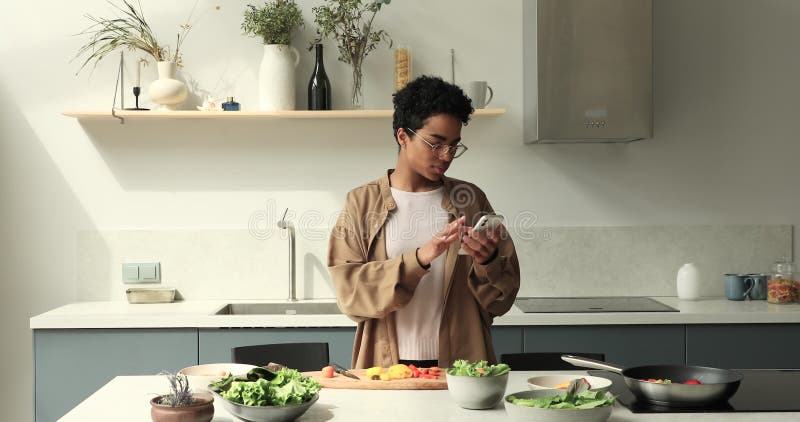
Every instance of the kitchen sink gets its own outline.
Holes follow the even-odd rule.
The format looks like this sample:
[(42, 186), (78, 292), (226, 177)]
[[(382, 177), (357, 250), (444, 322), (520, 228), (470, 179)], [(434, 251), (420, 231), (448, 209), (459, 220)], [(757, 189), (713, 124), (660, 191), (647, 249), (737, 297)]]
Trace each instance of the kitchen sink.
[(283, 303), (237, 303), (227, 304), (215, 313), (215, 315), (304, 315), (312, 314), (316, 315), (327, 314), (341, 314), (337, 304), (332, 302), (287, 302)]

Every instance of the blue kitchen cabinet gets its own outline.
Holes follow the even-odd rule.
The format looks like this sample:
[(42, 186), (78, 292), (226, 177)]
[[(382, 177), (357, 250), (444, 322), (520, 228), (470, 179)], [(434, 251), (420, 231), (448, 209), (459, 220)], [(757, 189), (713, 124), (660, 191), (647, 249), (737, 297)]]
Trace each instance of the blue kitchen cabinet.
[[(199, 360), (201, 364), (206, 363), (229, 362), (231, 358), (231, 348), (241, 346), (276, 343), (313, 342), (328, 342), (331, 360), (346, 366), (350, 366), (353, 346), (355, 338), (355, 328), (221, 328), (217, 329), (199, 329)], [(494, 349), (497, 356), (504, 353), (518, 353), (522, 351), (522, 327), (492, 327)]]
[[(197, 364), (197, 329), (55, 329), (37, 330), (33, 333), (34, 347), (35, 391), (34, 400), (36, 422), (54, 422), (116, 376), (121, 375), (154, 375), (163, 370), (174, 371)], [(165, 380), (164, 390), (168, 388)]]
[(687, 347), (686, 351), (687, 363), (691, 365), (706, 366), (734, 369), (758, 369), (763, 368), (786, 369), (800, 369), (800, 324), (749, 324), (709, 325), (687, 325)]
[(231, 362), (231, 348), (242, 346), (277, 343), (317, 342), (328, 342), (330, 359), (344, 366), (350, 366), (353, 346), (355, 338), (355, 328), (344, 327), (342, 328), (216, 328), (199, 330), (198, 347), (199, 362), (203, 364), (208, 363)]
[(628, 367), (632, 366), (656, 364), (685, 364), (685, 325), (585, 325), (583, 326), (529, 326), (524, 328), (524, 352), (541, 352), (604, 353), (608, 362)]
[(521, 353), (523, 350), (523, 327), (517, 326), (494, 326), (491, 328), (494, 351), (496, 357), (499, 361), (501, 354)]

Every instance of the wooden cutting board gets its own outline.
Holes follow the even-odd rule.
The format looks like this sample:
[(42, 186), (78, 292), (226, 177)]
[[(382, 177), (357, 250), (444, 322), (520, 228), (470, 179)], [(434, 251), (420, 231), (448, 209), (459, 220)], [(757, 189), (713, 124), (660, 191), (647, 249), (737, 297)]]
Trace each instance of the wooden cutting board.
[(355, 369), (348, 371), (361, 378), (357, 380), (335, 373), (333, 378), (326, 378), (321, 376), (321, 371), (317, 371), (303, 372), (304, 375), (312, 377), (320, 383), (324, 388), (343, 389), (393, 390), (442, 390), (447, 389), (447, 384), (444, 373), (440, 374), (439, 379), (429, 379), (411, 378), (385, 381), (368, 379), (365, 374), (366, 369)]

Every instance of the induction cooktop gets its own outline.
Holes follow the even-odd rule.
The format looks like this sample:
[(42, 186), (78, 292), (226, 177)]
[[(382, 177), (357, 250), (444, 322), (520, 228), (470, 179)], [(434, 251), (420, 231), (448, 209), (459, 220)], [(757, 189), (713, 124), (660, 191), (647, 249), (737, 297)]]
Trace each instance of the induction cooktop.
[(516, 299), (515, 304), (522, 312), (529, 313), (589, 313), (612, 312), (678, 312), (678, 310), (648, 297), (523, 297)]
[(800, 411), (800, 401), (797, 396), (797, 387), (800, 383), (800, 370), (752, 369), (735, 370), (744, 376), (737, 391), (728, 402), (701, 407), (682, 408), (657, 405), (637, 400), (627, 387), (622, 376), (616, 373), (592, 370), (588, 371), (590, 375), (602, 377), (612, 380), (610, 391), (622, 405), (628, 408), (634, 413), (700, 413), (723, 412), (765, 412)]

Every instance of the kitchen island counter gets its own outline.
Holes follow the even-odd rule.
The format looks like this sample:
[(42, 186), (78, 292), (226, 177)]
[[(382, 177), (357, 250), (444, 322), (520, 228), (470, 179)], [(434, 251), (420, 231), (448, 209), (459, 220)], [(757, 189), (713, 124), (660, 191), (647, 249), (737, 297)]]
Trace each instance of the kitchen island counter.
[[(490, 410), (470, 410), (459, 408), (451, 398), (447, 390), (347, 390), (323, 389), (320, 393), (320, 398), (298, 421), (347, 421), (351, 422), (398, 421), (444, 421), (507, 422), (511, 421), (504, 408), (502, 403)], [(108, 420), (119, 422), (138, 422), (150, 420), (150, 408), (149, 401), (155, 394), (166, 390), (166, 380), (160, 376), (117, 376), (61, 418), (59, 422), (86, 422)], [(624, 407), (615, 403), (610, 422), (684, 421), (690, 418), (695, 422), (718, 421), (779, 422), (800, 420), (800, 412), (727, 413), (634, 414)], [(525, 381), (530, 376), (558, 373), (577, 373), (573, 372), (543, 372), (511, 371), (506, 394), (528, 390)], [(215, 402), (214, 422), (233, 422), (238, 420), (229, 414), (222, 405)]]
[[(344, 315), (213, 315), (228, 303), (251, 303), (256, 301), (217, 300), (195, 301), (191, 300), (165, 304), (132, 304), (122, 301), (84, 302), (66, 305), (30, 318), (30, 329), (130, 328), (230, 328), (261, 327), (279, 328), (284, 327), (355, 327), (355, 323)], [(765, 301), (730, 301), (723, 298), (706, 298), (696, 301), (682, 301), (674, 297), (655, 297), (656, 300), (679, 310), (681, 312), (620, 312), (598, 313), (524, 313), (515, 306), (506, 314), (495, 319), (494, 326), (630, 325), (648, 324), (652, 325), (685, 324), (769, 324), (800, 323), (800, 304), (770, 304)], [(321, 299), (317, 302), (332, 301)], [(286, 301), (273, 301), (280, 304)]]

